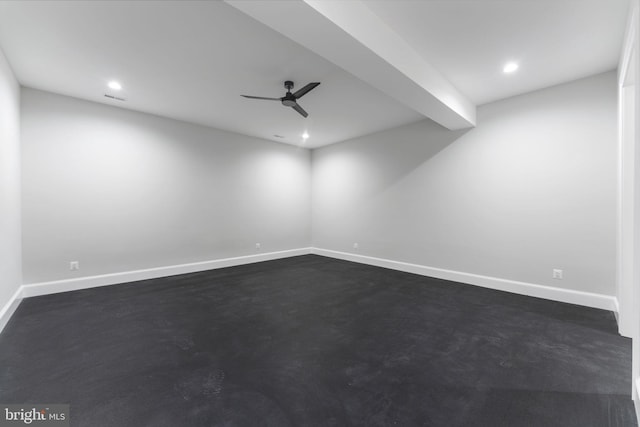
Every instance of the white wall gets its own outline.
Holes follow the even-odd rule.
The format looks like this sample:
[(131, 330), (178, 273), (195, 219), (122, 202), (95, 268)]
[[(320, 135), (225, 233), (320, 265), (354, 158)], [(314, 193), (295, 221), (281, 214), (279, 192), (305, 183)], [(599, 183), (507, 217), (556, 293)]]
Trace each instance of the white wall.
[(20, 92), (19, 85), (2, 51), (0, 51), (0, 313), (5, 309), (22, 282), (21, 251), (21, 221), (20, 198)]
[[(30, 89), (22, 89), (23, 192), (23, 238), (24, 282), (30, 283), (182, 264), (258, 253), (254, 243), (261, 242), (263, 253), (310, 246), (310, 154), (308, 150), (117, 108)], [(80, 261), (80, 271), (69, 271), (69, 261)]]
[[(616, 73), (604, 74), (485, 105), (478, 109), (478, 127), (467, 131), (450, 132), (429, 120), (318, 149), (312, 152), (313, 182), (313, 246), (319, 248), (348, 252), (473, 274), (613, 296), (615, 292), (616, 242)], [(552, 268), (564, 269), (564, 280), (552, 279)], [(359, 250), (352, 249), (357, 241)]]
[(619, 68), (618, 82), (619, 90), (619, 117), (620, 121), (619, 144), (619, 188), (618, 271), (619, 333), (633, 338), (632, 367), (632, 394), (638, 418), (640, 419), (640, 269), (640, 120), (638, 105), (640, 98), (640, 67), (639, 56), (640, 42), (640, 0), (635, 0), (630, 3), (630, 10)]

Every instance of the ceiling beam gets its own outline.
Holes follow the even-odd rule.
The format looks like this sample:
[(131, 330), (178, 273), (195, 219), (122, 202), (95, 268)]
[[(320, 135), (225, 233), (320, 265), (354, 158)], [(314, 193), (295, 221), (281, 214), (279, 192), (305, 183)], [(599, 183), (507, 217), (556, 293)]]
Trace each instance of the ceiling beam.
[(328, 60), (398, 101), (447, 128), (453, 130), (475, 126), (476, 107), (447, 80), (439, 71), (423, 58), (361, 1), (287, 0), (261, 1), (225, 0), (232, 6)]

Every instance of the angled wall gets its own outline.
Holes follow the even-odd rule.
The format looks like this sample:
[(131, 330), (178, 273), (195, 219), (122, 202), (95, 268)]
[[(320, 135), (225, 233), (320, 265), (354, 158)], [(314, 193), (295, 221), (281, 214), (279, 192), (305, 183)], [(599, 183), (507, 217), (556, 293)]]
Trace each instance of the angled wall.
[[(430, 267), (426, 273), (459, 272), (465, 274), (444, 276), (472, 283), (496, 281), (503, 290), (512, 286), (566, 296), (568, 301), (614, 309), (616, 254), (616, 171), (617, 163), (616, 73), (611, 72), (496, 102), (479, 107), (477, 127), (467, 131), (448, 131), (433, 122), (425, 121), (314, 150), (312, 155), (313, 175), (313, 246), (348, 256), (368, 257)], [(563, 269), (563, 280), (552, 278), (552, 269)]]
[[(310, 238), (310, 154), (308, 150), (150, 115), (30, 89), (22, 88), (23, 224), (24, 283), (28, 284), (164, 267), (309, 247)], [(70, 261), (79, 261), (80, 270), (70, 271)]]

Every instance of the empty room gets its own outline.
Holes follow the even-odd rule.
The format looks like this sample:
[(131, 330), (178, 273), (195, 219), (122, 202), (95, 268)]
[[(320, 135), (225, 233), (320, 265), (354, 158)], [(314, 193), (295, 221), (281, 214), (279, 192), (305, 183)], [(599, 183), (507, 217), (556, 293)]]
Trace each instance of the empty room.
[(420, 0), (34, 1), (0, 0), (0, 426), (149, 427), (241, 426), (637, 427), (640, 404), (640, 191), (639, 90), (640, 0)]

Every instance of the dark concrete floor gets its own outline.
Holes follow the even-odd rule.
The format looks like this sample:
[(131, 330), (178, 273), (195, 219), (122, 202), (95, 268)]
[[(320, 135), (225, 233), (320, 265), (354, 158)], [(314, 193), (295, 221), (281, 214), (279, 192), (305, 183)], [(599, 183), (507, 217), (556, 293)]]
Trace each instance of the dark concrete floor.
[(610, 312), (542, 300), (311, 255), (238, 267), (40, 297), (25, 299), (0, 337), (0, 403), (70, 403), (72, 426), (155, 426), (465, 426), (624, 427), (637, 425), (630, 396), (631, 341), (617, 335), (614, 317)]

